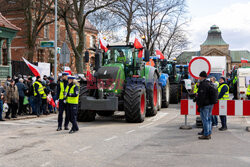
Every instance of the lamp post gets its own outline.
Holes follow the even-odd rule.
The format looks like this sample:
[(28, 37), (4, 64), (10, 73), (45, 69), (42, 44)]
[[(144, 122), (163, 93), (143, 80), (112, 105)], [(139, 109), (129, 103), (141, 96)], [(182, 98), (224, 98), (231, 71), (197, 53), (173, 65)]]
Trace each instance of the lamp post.
[(54, 78), (56, 82), (57, 80), (57, 0), (55, 0), (55, 36), (54, 45), (55, 49), (54, 58)]

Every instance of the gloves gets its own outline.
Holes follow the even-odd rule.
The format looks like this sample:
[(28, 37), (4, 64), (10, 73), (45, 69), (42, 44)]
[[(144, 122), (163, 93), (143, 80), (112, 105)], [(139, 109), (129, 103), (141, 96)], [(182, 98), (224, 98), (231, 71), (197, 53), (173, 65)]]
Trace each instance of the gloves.
[(57, 105), (59, 101), (57, 99), (55, 102), (56, 106)]

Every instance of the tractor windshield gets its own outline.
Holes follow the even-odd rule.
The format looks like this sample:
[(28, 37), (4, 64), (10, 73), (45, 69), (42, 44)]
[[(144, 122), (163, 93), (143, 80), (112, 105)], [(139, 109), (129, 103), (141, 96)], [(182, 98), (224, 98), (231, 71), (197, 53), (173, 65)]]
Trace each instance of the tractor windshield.
[(104, 60), (104, 64), (121, 63), (127, 64), (128, 65), (132, 65), (133, 61), (133, 49), (130, 47), (110, 47), (108, 51), (107, 52), (106, 56)]

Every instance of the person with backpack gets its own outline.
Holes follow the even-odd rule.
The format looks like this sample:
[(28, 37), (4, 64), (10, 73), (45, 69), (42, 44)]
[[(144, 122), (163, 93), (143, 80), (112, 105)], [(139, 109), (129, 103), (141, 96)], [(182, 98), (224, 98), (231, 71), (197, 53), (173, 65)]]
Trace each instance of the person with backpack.
[[(230, 100), (229, 95), (229, 88), (225, 81), (226, 81), (224, 77), (221, 77), (219, 81), (220, 85), (219, 83), (218, 92), (219, 93), (218, 98), (220, 100)], [(220, 116), (221, 122), (222, 127), (218, 129), (221, 131), (223, 131), (227, 130), (227, 117), (223, 115), (224, 116)]]
[(217, 98), (213, 96), (216, 92), (213, 85), (207, 79), (207, 73), (204, 71), (202, 71), (199, 76), (200, 83), (196, 100), (198, 107), (198, 111), (200, 112), (200, 116), (202, 120), (203, 126), (203, 131), (202, 136), (199, 137), (199, 139), (203, 140), (207, 140), (211, 139), (212, 127), (212, 120), (211, 122), (213, 105), (214, 103), (215, 105)]

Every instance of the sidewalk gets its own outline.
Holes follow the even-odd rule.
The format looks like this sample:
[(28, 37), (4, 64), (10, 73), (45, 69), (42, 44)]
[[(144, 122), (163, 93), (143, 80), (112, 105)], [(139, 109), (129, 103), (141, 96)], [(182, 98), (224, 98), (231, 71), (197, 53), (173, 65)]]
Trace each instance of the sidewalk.
[(2, 116), (5, 121), (9, 121), (22, 120), (28, 119), (39, 118), (41, 117), (42, 118), (57, 114), (58, 113), (52, 113), (48, 115), (40, 115), (40, 117), (37, 117), (37, 115), (29, 115), (17, 116), (17, 118), (5, 119), (5, 114), (7, 113), (3, 113)]

